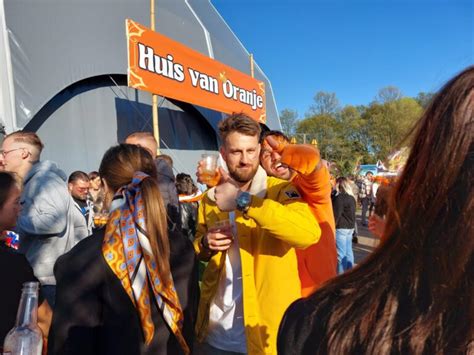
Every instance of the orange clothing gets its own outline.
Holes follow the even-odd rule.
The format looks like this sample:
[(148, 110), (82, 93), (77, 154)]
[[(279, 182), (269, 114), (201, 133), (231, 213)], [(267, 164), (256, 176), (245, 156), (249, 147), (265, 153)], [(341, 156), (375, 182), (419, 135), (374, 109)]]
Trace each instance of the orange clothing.
[(297, 174), (292, 181), (302, 195), (303, 199), (309, 206), (321, 229), (321, 236), (319, 242), (305, 249), (296, 249), (298, 261), (298, 268), (302, 291), (302, 296), (305, 297), (311, 294), (325, 282), (337, 275), (337, 257), (335, 237), (335, 224), (331, 200), (331, 188), (329, 171), (325, 165), (321, 163), (321, 168), (307, 175)]
[[(270, 144), (273, 149), (281, 154), (281, 162), (297, 172), (292, 182), (299, 191), (304, 201), (309, 205), (310, 209), (321, 229), (320, 241), (303, 250), (296, 250), (298, 262), (298, 269), (301, 285), (302, 297), (310, 295), (326, 281), (336, 276), (337, 272), (337, 256), (335, 236), (335, 224), (331, 199), (331, 190), (330, 175), (327, 166), (320, 161), (320, 154), (318, 149), (311, 145), (305, 144), (289, 144), (281, 140), (277, 140)], [(316, 169), (319, 164), (320, 168)]]

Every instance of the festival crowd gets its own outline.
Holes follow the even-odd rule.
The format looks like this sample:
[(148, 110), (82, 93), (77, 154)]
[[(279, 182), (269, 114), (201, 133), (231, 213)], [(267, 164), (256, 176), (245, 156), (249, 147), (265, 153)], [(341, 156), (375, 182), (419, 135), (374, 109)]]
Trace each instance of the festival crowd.
[[(5, 136), (0, 153), (0, 268), (5, 282), (0, 305), (0, 347), (9, 330), (14, 326), (23, 282), (34, 281), (41, 283), (37, 322), (44, 336), (44, 354), (347, 354), (474, 354), (474, 198), (473, 194), (474, 132), (474, 67), (468, 68), (449, 81), (432, 100), (410, 137), (410, 153), (403, 170), (393, 182), (379, 179), (370, 172), (357, 178), (338, 176), (332, 181), (327, 161), (321, 159), (318, 149), (312, 145), (292, 144), (282, 132), (263, 130), (257, 122), (242, 114), (232, 114), (218, 123), (222, 164), (209, 173), (203, 160), (197, 163), (197, 181), (208, 186), (202, 194), (189, 174), (174, 174), (171, 157), (156, 154), (158, 145), (151, 132), (136, 132), (106, 151), (96, 172), (75, 171), (68, 177), (55, 162), (40, 159), (44, 143), (35, 132), (17, 131)], [(356, 205), (361, 205), (361, 226), (367, 226), (381, 241), (369, 258), (355, 266), (352, 243), (357, 240)]]

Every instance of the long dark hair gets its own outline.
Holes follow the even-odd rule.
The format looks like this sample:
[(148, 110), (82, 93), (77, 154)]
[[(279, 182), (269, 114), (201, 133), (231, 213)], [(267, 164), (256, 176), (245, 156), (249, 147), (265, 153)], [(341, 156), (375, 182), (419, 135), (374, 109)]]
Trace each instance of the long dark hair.
[(448, 82), (435, 97), (418, 124), (410, 156), (393, 194), (384, 239), (380, 247), (360, 266), (332, 281), (309, 299), (312, 324), (318, 324), (323, 334), (313, 334), (318, 340), (319, 348), (313, 352), (339, 354), (360, 353), (381, 354), (402, 353), (413, 354), (466, 353), (474, 348), (474, 222), (473, 189), (474, 153), (473, 144), (474, 126), (474, 67), (470, 67)]
[(151, 176), (142, 181), (141, 186), (145, 209), (146, 235), (150, 241), (151, 246), (155, 257), (162, 282), (167, 286), (171, 281), (169, 259), (170, 250), (168, 236), (166, 210), (157, 183), (157, 173), (155, 163), (150, 153), (145, 149), (137, 145), (121, 144), (111, 148), (104, 154), (99, 170), (99, 174), (106, 182), (109, 188), (114, 192), (131, 182), (135, 171), (141, 171)]
[(20, 190), (21, 186), (19, 180), (19, 179), (15, 174), (10, 172), (0, 171), (0, 209), (3, 208), (3, 207), (6, 202), (12, 191), (13, 186), (17, 186)]

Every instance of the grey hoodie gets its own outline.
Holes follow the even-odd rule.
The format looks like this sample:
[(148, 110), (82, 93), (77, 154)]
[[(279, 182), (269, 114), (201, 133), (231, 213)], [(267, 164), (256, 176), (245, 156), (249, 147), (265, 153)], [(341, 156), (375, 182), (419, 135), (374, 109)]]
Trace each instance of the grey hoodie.
[(55, 285), (56, 283), (53, 272), (54, 265), (58, 257), (67, 252), (78, 242), (88, 236), (87, 227), (84, 217), (74, 206), (73, 200), (68, 191), (66, 181), (66, 174), (52, 161), (43, 161), (34, 164), (24, 180), (24, 188), (21, 198), (22, 211), (18, 220), (17, 227), (20, 237), (20, 252), (24, 253), (32, 267), (36, 276), (43, 285)]

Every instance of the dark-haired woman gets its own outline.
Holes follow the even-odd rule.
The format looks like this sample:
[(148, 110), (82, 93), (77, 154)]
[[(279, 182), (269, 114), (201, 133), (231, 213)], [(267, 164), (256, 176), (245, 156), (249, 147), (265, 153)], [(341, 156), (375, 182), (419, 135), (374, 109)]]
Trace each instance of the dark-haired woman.
[[(20, 202), (21, 186), (16, 176), (7, 172), (0, 171), (0, 271), (2, 286), (2, 292), (0, 298), (0, 353), (2, 348), (5, 337), (10, 329), (14, 327), (15, 323), (16, 315), (22, 292), (22, 286), (24, 282), (38, 281), (34, 275), (32, 269), (24, 255), (5, 245), (4, 241), (6, 237), (5, 232), (15, 227), (18, 216), (21, 210)], [(52, 314), (48, 303), (44, 301), (40, 293), (40, 305), (38, 311), (38, 324), (42, 331), (45, 338), (47, 337)]]
[(287, 310), (281, 324), (278, 339), (278, 354), (474, 354), (474, 98), (474, 67), (470, 67), (448, 82), (434, 98), (418, 124), (410, 156), (392, 195), (393, 204), (389, 208), (383, 241), (378, 249), (363, 263), (351, 271), (333, 280), (310, 297), (295, 302)]
[(95, 231), (93, 235), (80, 243), (56, 262), (55, 273), (57, 284), (57, 301), (51, 331), (48, 354), (188, 354), (192, 348), (194, 320), (197, 300), (197, 272), (193, 247), (189, 241), (178, 232), (171, 231), (168, 227), (166, 212), (156, 181), (156, 169), (154, 161), (149, 153), (139, 146), (124, 144), (110, 148), (104, 155), (99, 171), (104, 183), (108, 199), (113, 197), (110, 207), (110, 214), (106, 227)]

